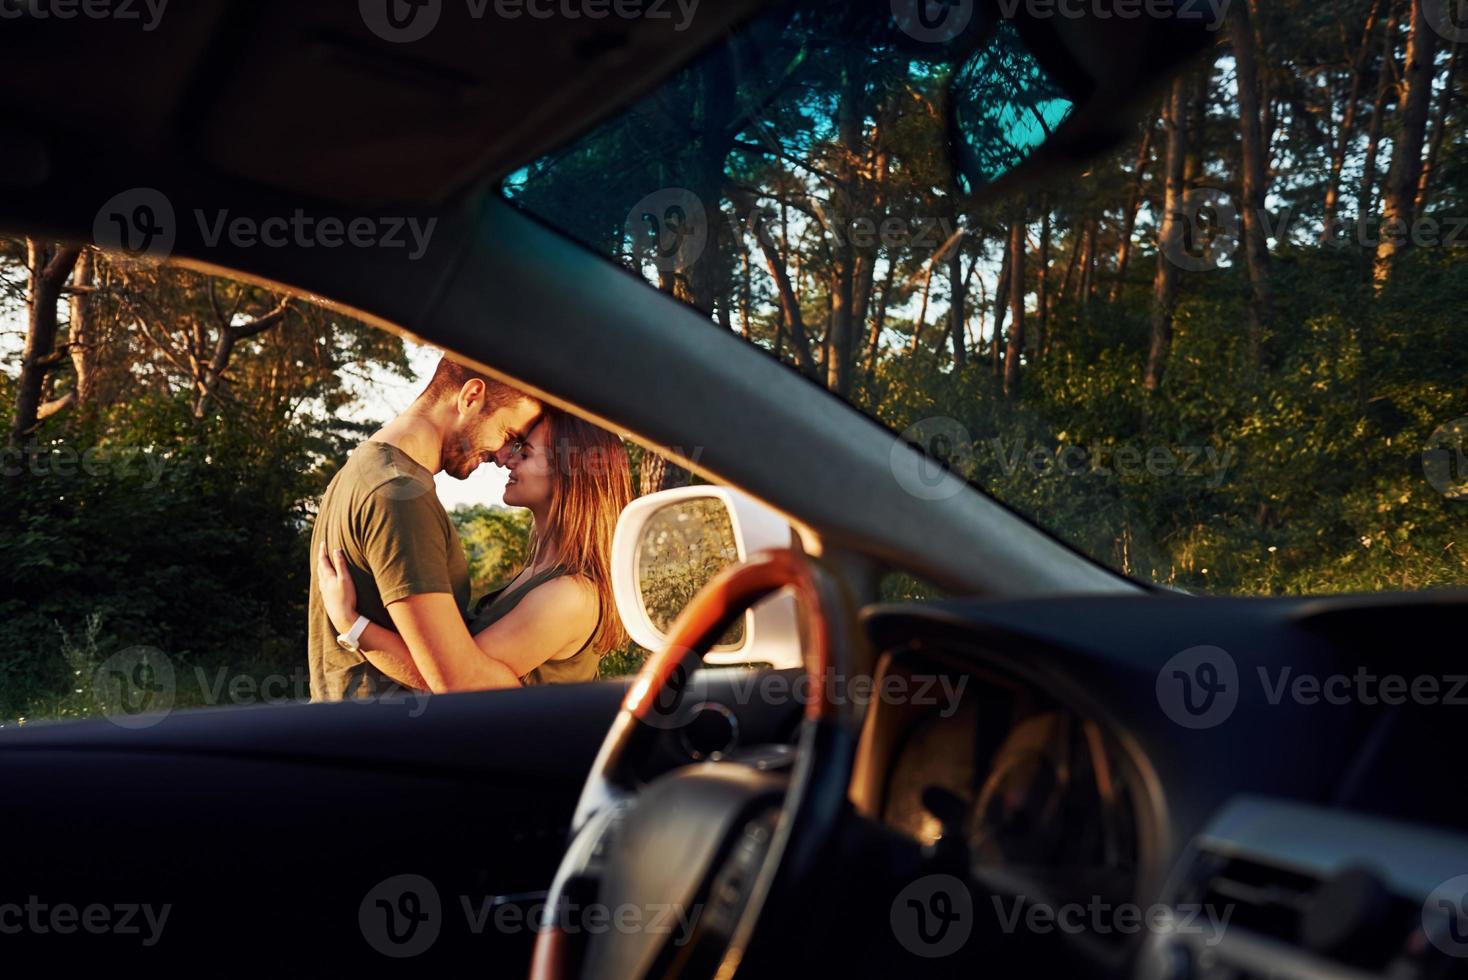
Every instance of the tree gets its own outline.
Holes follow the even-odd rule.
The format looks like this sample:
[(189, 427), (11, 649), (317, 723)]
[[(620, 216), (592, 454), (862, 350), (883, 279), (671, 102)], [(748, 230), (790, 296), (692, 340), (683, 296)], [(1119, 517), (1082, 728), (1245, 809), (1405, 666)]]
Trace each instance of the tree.
[(49, 380), (53, 371), (65, 361), (67, 355), (55, 347), (59, 328), (58, 306), (65, 283), (72, 273), (82, 252), (82, 248), (31, 238), (26, 240), (26, 267), (28, 275), (27, 327), (7, 445), (13, 450), (22, 448), (31, 438), (39, 423), (75, 403), (75, 391), (49, 401), (44, 400)]
[(1267, 233), (1264, 223), (1266, 194), (1268, 189), (1267, 141), (1261, 119), (1260, 76), (1257, 60), (1257, 43), (1250, 10), (1252, 0), (1236, 0), (1229, 9), (1232, 22), (1230, 37), (1235, 61), (1240, 140), (1240, 207), (1242, 215), (1244, 253), (1252, 294), (1249, 312), (1251, 358), (1257, 366), (1265, 359), (1274, 300), (1271, 282)]
[(1004, 363), (1003, 388), (1006, 398), (1016, 398), (1019, 391), (1021, 358), (1025, 343), (1025, 253), (1026, 247), (1025, 226), (1026, 210), (1022, 203), (1017, 208), (1009, 229), (1009, 242), (1010, 260), (1009, 281), (1010, 329)]
[(1137, 213), (1143, 201), (1144, 185), (1147, 167), (1150, 161), (1152, 143), (1155, 126), (1153, 120), (1149, 118), (1143, 129), (1133, 167), (1120, 231), (1115, 262), (1116, 271), (1109, 299), (1113, 303), (1118, 302), (1121, 296), (1131, 252)]
[(1152, 297), (1150, 341), (1143, 382), (1147, 391), (1156, 392), (1161, 388), (1171, 347), (1173, 322), (1177, 301), (1177, 278), (1179, 270), (1173, 250), (1181, 248), (1186, 216), (1182, 212), (1186, 190), (1184, 186), (1184, 168), (1188, 142), (1187, 121), (1187, 78), (1179, 77), (1172, 83), (1163, 114), (1163, 124), (1167, 136), (1164, 169), (1164, 194)]
[(1349, 63), (1349, 86), (1342, 110), (1342, 116), (1333, 145), (1324, 199), (1322, 220), (1323, 236), (1334, 236), (1339, 204), (1341, 176), (1349, 148), (1354, 137), (1359, 103), (1367, 65), (1374, 41), (1374, 36), (1381, 12), (1383, 0), (1372, 0), (1358, 45)]
[(1427, 20), (1423, 0), (1410, 0), (1409, 27), (1403, 75), (1398, 101), (1400, 116), (1387, 175), (1383, 203), (1382, 222), (1375, 254), (1374, 279), (1378, 286), (1386, 285), (1398, 257), (1411, 246), (1419, 179), (1422, 168), (1422, 156), (1435, 70), (1436, 32)]

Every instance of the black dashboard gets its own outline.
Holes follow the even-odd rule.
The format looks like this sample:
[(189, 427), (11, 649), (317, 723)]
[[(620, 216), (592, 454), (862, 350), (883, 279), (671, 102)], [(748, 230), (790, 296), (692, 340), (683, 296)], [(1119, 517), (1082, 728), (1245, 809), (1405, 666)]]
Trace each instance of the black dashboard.
[(879, 655), (877, 677), (903, 678), (894, 688), (915, 692), (925, 680), (937, 697), (872, 700), (851, 795), (859, 813), (931, 852), (946, 848), (967, 867), (977, 929), (993, 926), (1003, 893), (1049, 909), (1135, 908), (1141, 925), (1136, 929), (1094, 928), (1094, 917), (1065, 937), (1099, 971), (1157, 979), (1180, 977), (1468, 976), (1468, 792), (1456, 762), (1468, 713), (1468, 668), (1457, 637), (1467, 604), (1452, 594), (1317, 600), (1167, 597), (910, 604), (871, 608), (864, 618)]

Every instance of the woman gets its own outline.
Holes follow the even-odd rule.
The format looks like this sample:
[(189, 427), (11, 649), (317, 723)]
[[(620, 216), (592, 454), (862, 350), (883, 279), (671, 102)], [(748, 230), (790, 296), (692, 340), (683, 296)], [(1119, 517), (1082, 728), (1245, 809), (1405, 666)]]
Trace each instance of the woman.
[[(504, 448), (495, 460), (510, 471), (503, 502), (530, 510), (533, 518), (528, 562), (506, 586), (482, 598), (468, 624), (481, 651), (509, 666), (524, 684), (571, 683), (594, 680), (601, 656), (627, 641), (611, 593), (610, 555), (617, 518), (631, 499), (630, 469), (625, 448), (617, 436), (566, 413), (548, 408), (539, 423), (522, 439)], [(374, 624), (361, 635), (361, 651), (374, 666), (403, 684), (423, 690), (428, 688), (398, 633)], [(318, 574), (322, 598), (334, 626), (343, 633), (357, 620), (354, 588), (341, 555), (334, 562), (322, 552)]]

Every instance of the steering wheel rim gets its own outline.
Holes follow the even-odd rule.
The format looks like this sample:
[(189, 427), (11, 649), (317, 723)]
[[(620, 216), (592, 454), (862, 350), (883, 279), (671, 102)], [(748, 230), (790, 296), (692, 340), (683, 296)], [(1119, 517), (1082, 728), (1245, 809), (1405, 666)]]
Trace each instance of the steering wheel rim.
[[(670, 629), (666, 644), (647, 660), (627, 694), (592, 767), (576, 809), (569, 846), (547, 897), (548, 910), (560, 909), (569, 884), (614, 833), (611, 826), (620, 811), (636, 804), (635, 769), (664, 731), (676, 726), (683, 697), (693, 672), (726, 629), (753, 604), (788, 587), (795, 593), (808, 687), (796, 758), (770, 841), (714, 971), (719, 978), (732, 976), (745, 957), (765, 909), (800, 893), (844, 809), (857, 740), (850, 703), (830, 697), (829, 678), (849, 673), (862, 640), (851, 596), (835, 576), (811, 556), (789, 549), (761, 552), (715, 576), (689, 603)], [(570, 968), (570, 941), (552, 913), (537, 935), (531, 970), (535, 980), (564, 980)], [(705, 885), (716, 869), (706, 869), (701, 882)]]

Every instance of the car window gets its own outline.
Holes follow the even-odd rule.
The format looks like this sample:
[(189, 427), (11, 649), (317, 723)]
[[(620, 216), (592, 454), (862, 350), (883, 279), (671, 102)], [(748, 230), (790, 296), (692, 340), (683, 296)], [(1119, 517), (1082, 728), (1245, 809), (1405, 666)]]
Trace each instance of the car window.
[[(299, 298), (248, 283), (121, 254), (33, 239), (0, 238), (0, 342), (8, 369), (0, 373), (0, 416), (7, 438), (0, 464), (0, 618), (5, 624), (5, 651), (0, 656), (0, 726), (105, 716), (125, 725), (148, 724), (172, 710), (307, 701), (316, 682), (307, 649), (313, 594), (311, 540), (329, 487), (364, 443), (429, 387), (441, 354)], [(462, 563), (467, 612), (514, 581), (535, 555), (531, 503), (509, 487), (516, 470), (485, 462), (463, 480), (446, 473), (400, 484), (385, 505), (425, 513), (413, 494), (425, 491), (453, 529), (462, 556), (442, 555), (444, 564)], [(620, 471), (627, 486), (589, 521), (605, 548), (628, 494), (674, 482), (679, 472), (615, 434), (580, 423), (561, 443), (526, 441), (549, 454), (553, 479), (583, 478), (613, 495)], [(708, 576), (736, 557), (728, 517), (706, 501), (680, 511), (679, 542), (644, 548), (639, 559), (664, 628)], [(617, 678), (638, 670), (648, 653), (621, 630), (606, 631), (590, 669), (555, 673), (547, 683)], [(589, 618), (599, 626), (618, 611), (600, 608)], [(737, 623), (726, 643), (739, 646), (742, 626)], [(415, 464), (394, 458), (393, 464), (411, 476)]]
[[(892, 17), (812, 2), (780, 5), (575, 141), (509, 175), (502, 188), (509, 201), (701, 312), (712, 329), (732, 331), (927, 450), (995, 497), (1112, 569), (1140, 580), (1192, 591), (1257, 594), (1417, 589), (1468, 582), (1463, 506), (1468, 498), (1468, 345), (1463, 344), (1468, 257), (1459, 27), (1405, 4), (1342, 0), (1326, 16), (1304, 3), (1217, 5), (1208, 16), (1220, 43), (1143, 105), (1128, 139), (1088, 163), (995, 196), (957, 176), (1006, 172), (1070, 115), (1071, 103), (1023, 50), (1004, 15), (979, 53), (954, 47), (978, 5), (891, 5)], [(952, 112), (966, 113), (956, 147), (944, 125)]]

